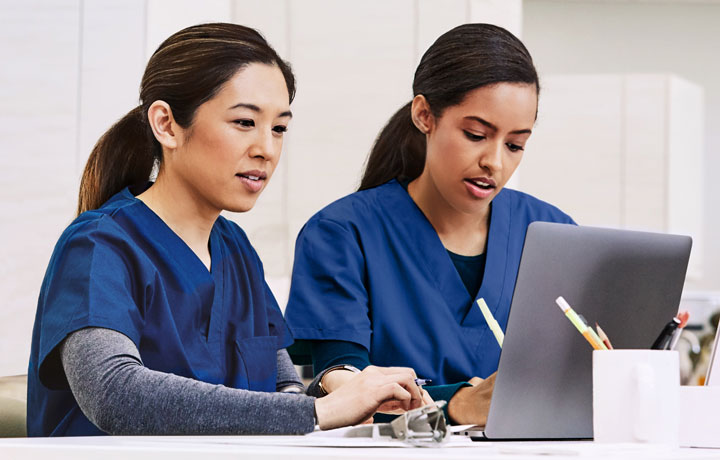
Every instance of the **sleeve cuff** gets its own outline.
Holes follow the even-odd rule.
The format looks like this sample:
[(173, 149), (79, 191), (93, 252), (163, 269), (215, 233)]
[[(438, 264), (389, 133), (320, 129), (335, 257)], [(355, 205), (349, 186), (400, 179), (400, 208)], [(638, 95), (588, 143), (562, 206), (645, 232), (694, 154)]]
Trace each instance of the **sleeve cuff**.
[(437, 401), (442, 400), (446, 401), (447, 404), (442, 408), (447, 421), (452, 424), (448, 412), (449, 402), (455, 394), (460, 388), (472, 386), (469, 382), (460, 382), (458, 383), (445, 385), (429, 386), (424, 387), (433, 400)]

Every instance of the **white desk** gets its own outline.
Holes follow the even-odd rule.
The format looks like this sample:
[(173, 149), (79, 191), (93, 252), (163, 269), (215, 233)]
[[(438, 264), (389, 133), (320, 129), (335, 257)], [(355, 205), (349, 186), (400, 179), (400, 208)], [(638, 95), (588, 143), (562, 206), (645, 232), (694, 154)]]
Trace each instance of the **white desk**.
[(235, 459), (252, 460), (256, 459), (303, 460), (346, 459), (364, 459), (380, 460), (387, 459), (425, 459), (444, 460), (481, 458), (486, 459), (509, 459), (518, 460), (536, 458), (579, 456), (589, 459), (630, 458), (634, 460), (655, 459), (699, 459), (720, 458), (720, 449), (664, 449), (660, 447), (637, 445), (606, 445), (589, 442), (467, 442), (463, 440), (453, 440), (446, 447), (436, 448), (373, 447), (322, 447), (300, 446), (308, 440), (303, 436), (253, 437), (229, 436), (225, 437), (129, 437), (39, 438), (0, 439), (0, 460), (37, 459), (82, 460), (89, 459), (112, 460), (117, 459), (146, 460), (210, 460)]

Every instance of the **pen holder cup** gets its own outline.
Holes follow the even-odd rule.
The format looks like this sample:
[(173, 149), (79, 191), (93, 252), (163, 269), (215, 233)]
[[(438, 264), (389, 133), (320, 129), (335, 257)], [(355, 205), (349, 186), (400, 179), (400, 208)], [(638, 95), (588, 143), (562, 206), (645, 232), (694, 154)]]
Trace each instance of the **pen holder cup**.
[(636, 443), (659, 444), (677, 447), (679, 443), (679, 359), (677, 351), (653, 350), (595, 350), (593, 354), (593, 420), (594, 438), (596, 442), (611, 443)]

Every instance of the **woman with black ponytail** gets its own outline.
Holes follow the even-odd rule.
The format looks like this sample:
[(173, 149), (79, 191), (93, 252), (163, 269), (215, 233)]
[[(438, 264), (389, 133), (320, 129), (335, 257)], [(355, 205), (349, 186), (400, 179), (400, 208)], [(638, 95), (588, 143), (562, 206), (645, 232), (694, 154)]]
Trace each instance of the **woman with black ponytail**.
[[(250, 210), (277, 167), (296, 84), (290, 68), (255, 30), (238, 25), (217, 23), (189, 27), (168, 38), (150, 58), (141, 83), (140, 104), (102, 136), (91, 154), (82, 178), (77, 216), (57, 242), (42, 285), (34, 328), (28, 376), (28, 433), (32, 436), (119, 434), (291, 434), (358, 423), (367, 419), (381, 406), (399, 409), (417, 408), (423, 400), (411, 368), (368, 368), (331, 397), (319, 399), (307, 396), (285, 349), (293, 340), (264, 278), (262, 265), (242, 229), (219, 215), (222, 210), (241, 212)], [(150, 182), (155, 167), (158, 178)]]
[(434, 399), (449, 400), (447, 408), (452, 423), (484, 424), (501, 350), (475, 301), (484, 298), (496, 320), (505, 328), (527, 226), (534, 221), (573, 223), (572, 219), (558, 209), (531, 196), (504, 187), (519, 164), (536, 119), (539, 85), (532, 59), (524, 45), (508, 31), (489, 24), (467, 24), (454, 28), (437, 39), (423, 56), (414, 76), (413, 99), (393, 116), (378, 137), (368, 159), (359, 191), (331, 204), (307, 221), (297, 240), (291, 289), (286, 318), (300, 349), (310, 350), (316, 372), (328, 393), (343, 387), (352, 374), (337, 366), (349, 364), (361, 369), (368, 365), (413, 367), (420, 377), (431, 379), (435, 386), (426, 388)]

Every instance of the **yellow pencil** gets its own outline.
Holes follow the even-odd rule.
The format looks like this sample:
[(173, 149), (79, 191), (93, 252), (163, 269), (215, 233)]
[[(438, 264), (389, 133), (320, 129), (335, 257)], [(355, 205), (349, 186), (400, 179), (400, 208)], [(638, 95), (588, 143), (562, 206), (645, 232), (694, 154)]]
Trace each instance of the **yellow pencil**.
[(504, 334), (499, 324), (494, 317), (490, 311), (489, 308), (483, 298), (479, 298), (477, 302), (486, 321), (490, 329), (493, 333), (501, 349), (503, 344), (504, 338)]
[(608, 350), (605, 345), (597, 335), (577, 314), (562, 296), (561, 296), (556, 299), (557, 304), (571, 322), (591, 345), (595, 350)]

